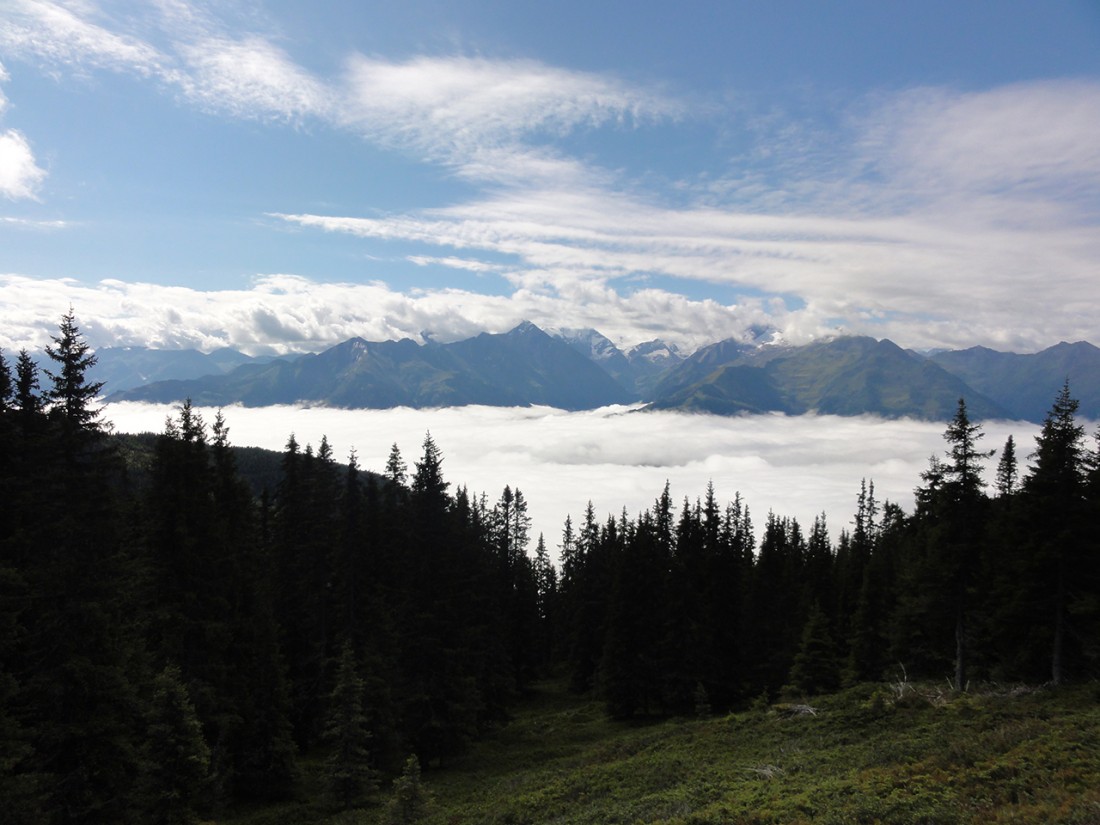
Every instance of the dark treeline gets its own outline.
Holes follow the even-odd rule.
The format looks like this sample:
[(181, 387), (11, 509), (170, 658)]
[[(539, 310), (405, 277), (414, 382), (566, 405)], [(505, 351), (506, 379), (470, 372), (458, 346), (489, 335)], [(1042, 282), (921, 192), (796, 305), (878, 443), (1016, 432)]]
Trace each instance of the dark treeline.
[(896, 504), (876, 501), (873, 484), (863, 481), (857, 495), (854, 522), (831, 540), (823, 513), (807, 530), (795, 520), (768, 513), (758, 547), (750, 515), (740, 498), (721, 508), (711, 485), (702, 500), (686, 500), (676, 513), (667, 487), (651, 508), (632, 520), (624, 516), (598, 523), (590, 506), (578, 528), (567, 520), (563, 534), (561, 580), (554, 609), (556, 649), (567, 664), (576, 690), (597, 689), (613, 715), (688, 713), (737, 707), (761, 695), (814, 694), (861, 681), (912, 677), (945, 679), (962, 691), (972, 679), (1059, 683), (1097, 676), (1100, 657), (1100, 462), (1074, 417), (1077, 405), (1067, 385), (1053, 402), (1025, 473), (1019, 471), (1013, 438), (1004, 445), (991, 486), (983, 477), (983, 467), (994, 451), (981, 448), (982, 428), (969, 420), (963, 400), (945, 432), (946, 452), (932, 457), (916, 491), (916, 510), (908, 516)]
[(405, 765), (404, 789), (427, 767), (446, 763), (484, 730), (506, 721), (509, 705), (535, 677), (565, 675), (575, 691), (595, 691), (615, 716), (718, 712), (785, 689), (806, 695), (888, 675), (901, 666), (913, 677), (949, 678), (962, 690), (972, 678), (1059, 682), (1094, 677), (1100, 650), (1100, 553), (1094, 531), (1100, 511), (1100, 461), (1087, 447), (1068, 386), (1056, 400), (1025, 471), (1018, 471), (1014, 442), (1007, 442), (991, 485), (981, 475), (988, 456), (962, 402), (945, 435), (948, 449), (923, 473), (911, 515), (860, 486), (853, 525), (832, 540), (823, 514), (808, 528), (769, 512), (759, 540), (743, 500), (720, 504), (713, 489), (677, 508), (667, 487), (647, 512), (598, 520), (591, 505), (578, 523), (566, 520), (557, 568), (541, 535), (529, 556), (530, 521), (522, 492), (506, 487), (495, 503), (444, 481), (442, 454), (429, 435), (410, 469), (395, 444), (381, 477), (361, 472), (354, 455), (339, 465), (326, 439), (314, 449), (289, 437), (278, 479), (259, 495), (244, 482), (223, 416), (207, 423), (189, 403), (181, 404), (133, 473), (94, 405), (101, 387), (85, 380), (94, 358), (69, 312), (47, 352), (53, 366), (41, 375), (28, 352), (0, 362), (0, 788), (6, 822), (188, 822), (219, 815), (234, 804), (275, 802), (300, 792), (300, 764), (322, 765), (326, 804), (335, 809), (360, 805)]
[(0, 792), (4, 822), (185, 822), (221, 814), (231, 804), (282, 800), (296, 793), (303, 754), (322, 757), (327, 801), (334, 809), (361, 804), (384, 776), (408, 765), (445, 763), (483, 730), (505, 720), (508, 705), (540, 667), (540, 590), (555, 586), (549, 557), (527, 557), (529, 519), (523, 494), (506, 487), (497, 503), (450, 488), (442, 475), (442, 455), (429, 436), (411, 469), (394, 445), (382, 479), (360, 471), (354, 458), (339, 466), (324, 438), (316, 450), (289, 438), (277, 487), (257, 497), (241, 479), (222, 415), (208, 423), (186, 402), (169, 421), (139, 473), (129, 472), (93, 403), (101, 388), (84, 378), (95, 359), (69, 313), (47, 351), (53, 366), (41, 375), (26, 351), (12, 364), (0, 354)]

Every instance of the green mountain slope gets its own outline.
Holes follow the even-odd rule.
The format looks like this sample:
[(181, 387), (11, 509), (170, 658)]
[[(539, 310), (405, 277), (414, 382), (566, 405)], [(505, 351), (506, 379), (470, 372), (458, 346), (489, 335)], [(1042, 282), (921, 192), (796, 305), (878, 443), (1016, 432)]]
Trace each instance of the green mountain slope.
[(224, 405), (236, 403), (252, 406), (308, 402), (348, 408), (437, 407), (477, 404), (504, 406), (544, 404), (564, 409), (586, 409), (631, 401), (631, 396), (595, 364), (530, 323), (526, 323), (503, 335), (485, 334), (454, 344), (420, 346), (411, 340), (368, 342), (356, 337), (318, 354), (261, 364), (247, 364), (227, 374), (196, 379), (159, 382), (110, 396), (110, 400), (172, 402), (190, 398), (197, 405)]
[(1100, 419), (1100, 348), (1086, 342), (1067, 343), (1063, 342), (1037, 353), (1021, 354), (996, 351), (982, 347), (934, 354), (929, 359), (1004, 407), (1011, 417), (1031, 421), (1042, 421), (1064, 381), (1069, 379), (1072, 395), (1080, 401), (1079, 413), (1085, 418)]
[[(425, 823), (605, 825), (609, 823), (659, 823), (673, 825), (893, 823), (899, 825), (926, 823), (1095, 823), (1100, 810), (1100, 718), (1094, 688), (1054, 691), (1007, 690), (950, 694), (940, 686), (862, 685), (844, 693), (712, 718), (666, 720), (635, 724), (608, 721), (599, 705), (546, 683), (517, 711), (514, 720), (455, 762), (423, 772), (423, 784), (433, 799)], [(229, 819), (229, 824), (387, 822), (388, 781), (371, 807), (342, 814), (330, 813), (308, 792), (299, 802)]]
[(932, 362), (908, 352), (889, 341), (862, 337), (848, 337), (797, 347), (770, 347), (748, 350), (729, 342), (699, 352), (659, 384), (652, 408), (693, 410), (722, 414), (749, 412), (817, 413), (843, 415), (874, 414), (886, 416), (944, 420), (953, 416), (959, 397), (965, 397), (972, 418), (1002, 417), (1006, 412), (999, 405)]

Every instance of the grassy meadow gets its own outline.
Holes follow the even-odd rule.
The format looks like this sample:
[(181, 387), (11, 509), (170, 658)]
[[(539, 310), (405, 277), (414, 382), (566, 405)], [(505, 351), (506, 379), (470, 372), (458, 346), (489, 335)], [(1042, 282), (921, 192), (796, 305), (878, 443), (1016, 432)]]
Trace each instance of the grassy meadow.
[[(457, 761), (423, 771), (423, 786), (431, 796), (426, 822), (438, 825), (552, 823), (587, 825), (666, 823), (670, 825), (808, 823), (1100, 823), (1100, 689), (1095, 685), (1056, 690), (984, 685), (961, 695), (941, 686), (906, 683), (861, 686), (833, 695), (768, 704), (730, 715), (623, 722), (609, 720), (598, 703), (569, 694), (558, 683), (541, 683), (518, 708), (511, 723), (479, 742)], [(303, 766), (314, 775), (297, 803), (244, 812), (228, 820), (232, 825), (275, 825), (279, 823), (389, 823), (390, 781), (384, 780), (369, 807), (334, 814), (319, 804), (321, 759)]]

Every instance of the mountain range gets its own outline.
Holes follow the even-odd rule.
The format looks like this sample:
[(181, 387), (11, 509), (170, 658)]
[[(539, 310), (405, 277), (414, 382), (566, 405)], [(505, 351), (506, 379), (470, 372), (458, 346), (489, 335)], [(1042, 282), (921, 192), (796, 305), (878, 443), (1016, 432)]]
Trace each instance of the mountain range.
[[(779, 412), (951, 419), (962, 397), (973, 419), (1005, 418), (1042, 421), (1062, 383), (1068, 379), (1082, 418), (1100, 419), (1100, 349), (1086, 342), (1062, 343), (1035, 354), (1004, 353), (980, 347), (926, 355), (869, 337), (841, 337), (800, 346), (772, 343), (765, 330), (753, 341), (724, 340), (685, 356), (674, 346), (656, 340), (623, 351), (596, 330), (560, 330), (551, 334), (526, 321), (505, 334), (488, 334), (448, 344), (351, 339), (320, 353), (261, 360), (226, 349), (209, 355), (140, 349), (102, 350), (93, 380), (107, 380), (111, 401), (179, 402), (186, 398), (205, 406), (308, 403), (353, 408), (436, 407), (478, 404), (500, 406), (546, 405), (571, 411), (642, 402), (647, 408), (726, 414)], [(160, 378), (138, 386), (125, 386), (136, 374)], [(112, 375), (122, 376), (124, 386), (111, 385)]]

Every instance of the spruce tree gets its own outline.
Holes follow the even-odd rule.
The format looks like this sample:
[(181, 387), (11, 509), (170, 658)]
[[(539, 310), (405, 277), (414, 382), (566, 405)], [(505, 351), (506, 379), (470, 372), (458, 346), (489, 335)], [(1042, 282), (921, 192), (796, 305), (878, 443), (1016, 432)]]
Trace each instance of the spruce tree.
[(103, 382), (88, 381), (88, 372), (98, 361), (77, 327), (72, 308), (61, 318), (58, 335), (51, 336), (54, 346), (46, 346), (46, 353), (56, 365), (56, 371), (45, 370), (53, 385), (47, 394), (51, 413), (60, 419), (62, 431), (62, 448), (72, 461), (73, 453), (80, 447), (76, 442), (77, 437), (97, 434), (104, 430), (100, 420), (103, 411), (91, 405), (104, 386)]
[(1056, 686), (1065, 680), (1067, 673), (1067, 648), (1074, 633), (1071, 617), (1071, 605), (1093, 598), (1080, 591), (1082, 573), (1088, 568), (1088, 544), (1084, 540), (1084, 492), (1085, 470), (1084, 429), (1075, 419), (1079, 402), (1071, 396), (1069, 384), (1066, 380), (1046, 417), (1036, 443), (1033, 466), (1024, 481), (1024, 490), (1032, 509), (1037, 564), (1028, 582), (1043, 582), (1044, 593), (1037, 594), (1041, 603), (1046, 604), (1051, 618), (1036, 617), (1040, 626), (1051, 622), (1050, 661), (1050, 678)]
[(210, 751), (204, 739), (201, 725), (189, 697), (178, 667), (169, 664), (153, 679), (153, 692), (147, 712), (143, 752), (143, 775), (141, 786), (142, 820), (157, 825), (191, 825), (198, 822), (210, 779)]
[(982, 462), (993, 454), (993, 450), (981, 451), (977, 444), (983, 436), (980, 426), (970, 421), (964, 399), (959, 398), (957, 413), (943, 435), (949, 445), (947, 471), (945, 484), (947, 531), (940, 540), (942, 555), (938, 561), (950, 571), (955, 623), (955, 685), (957, 690), (966, 690), (968, 659), (970, 655), (968, 622), (971, 609), (971, 590), (981, 559), (980, 541), (984, 532), (985, 504)]
[(834, 640), (830, 631), (828, 617), (816, 602), (811, 607), (802, 635), (798, 652), (794, 658), (789, 678), (790, 684), (804, 694), (809, 695), (834, 691), (839, 685), (840, 667)]
[(1014, 439), (1011, 433), (1007, 438), (999, 460), (996, 472), (996, 488), (998, 496), (1005, 497), (1012, 495), (1016, 490), (1018, 473)]
[(55, 352), (63, 367), (55, 377), (51, 414), (43, 415), (43, 401), (38, 393), (37, 370), (24, 350), (16, 367), (16, 418), (22, 437), (18, 453), (19, 495), (16, 503), (20, 528), (4, 548), (5, 557), (14, 561), (32, 599), (26, 602), (20, 621), (30, 630), (6, 664), (17, 683), (17, 702), (24, 708), (21, 720), (34, 735), (34, 751), (25, 764), (26, 772), (44, 774), (42, 808), (56, 821), (122, 821), (132, 813), (140, 722), (135, 684), (140, 674), (137, 607), (127, 567), (123, 510), (116, 494), (122, 483), (122, 468), (103, 440), (103, 429), (89, 403), (93, 394), (83, 372), (94, 360), (69, 314), (63, 321)]
[(38, 419), (45, 408), (46, 403), (41, 393), (38, 367), (27, 349), (21, 349), (17, 358), (13, 399), (13, 406), (17, 413), (17, 419), (24, 441), (28, 441), (37, 430), (41, 429)]
[(367, 715), (364, 708), (365, 683), (359, 676), (354, 652), (350, 642), (345, 642), (342, 647), (333, 690), (329, 698), (329, 710), (324, 734), (324, 738), (330, 750), (325, 762), (325, 779), (327, 796), (335, 807), (344, 810), (361, 805), (367, 795), (377, 787), (369, 749), (371, 734)]
[(2, 348), (0, 348), (0, 416), (6, 415), (10, 408), (14, 392), (14, 382), (11, 368), (3, 354)]
[(422, 784), (420, 763), (416, 755), (410, 755), (406, 761), (401, 776), (393, 783), (393, 795), (387, 812), (386, 825), (412, 825), (425, 819), (431, 811), (431, 796)]

